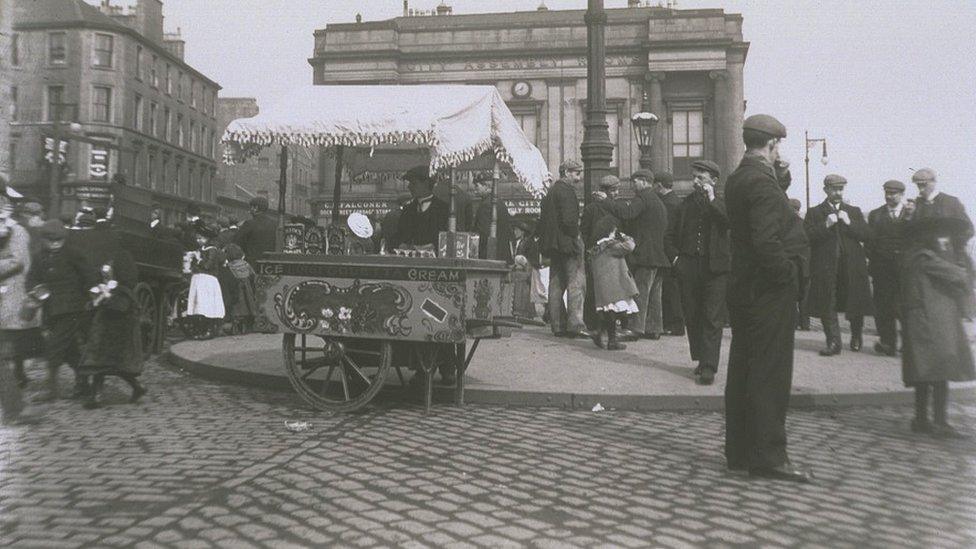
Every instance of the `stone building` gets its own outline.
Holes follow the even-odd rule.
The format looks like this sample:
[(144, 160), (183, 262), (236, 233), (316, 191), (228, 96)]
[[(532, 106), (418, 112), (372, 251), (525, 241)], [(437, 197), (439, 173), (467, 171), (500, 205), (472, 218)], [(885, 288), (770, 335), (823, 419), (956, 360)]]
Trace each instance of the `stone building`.
[[(255, 156), (235, 164), (219, 163), (218, 177), (223, 195), (245, 203), (256, 196), (262, 196), (268, 199), (270, 208), (277, 211), (279, 206), (280, 158), (280, 148), (265, 147)], [(318, 188), (319, 151), (292, 145), (289, 149), (288, 165), (286, 175), (285, 210), (287, 214), (313, 217), (316, 213), (312, 208), (311, 198)], [(243, 97), (218, 98), (218, 118), (221, 136), (229, 124), (234, 120), (256, 116), (260, 110), (255, 98)]]
[[(462, 83), (495, 85), (529, 137), (538, 146), (554, 173), (561, 160), (580, 157), (586, 106), (586, 57), (587, 35), (583, 10), (520, 12), (458, 15), (445, 5), (419, 16), (404, 3), (404, 16), (384, 21), (330, 24), (314, 33), (314, 51), (310, 60), (316, 85)], [(638, 167), (639, 152), (629, 118), (645, 104), (660, 118), (653, 145), (653, 167), (673, 171), (679, 180), (689, 180), (691, 161), (702, 158), (715, 160), (726, 173), (736, 166), (741, 154), (741, 128), (744, 108), (743, 69), (749, 44), (742, 39), (742, 16), (717, 9), (685, 10), (642, 6), (632, 0), (627, 7), (607, 9), (606, 46), (607, 119), (614, 148), (612, 169), (624, 178)], [(525, 197), (510, 183), (500, 194), (510, 201)], [(360, 192), (372, 196), (393, 194), (391, 189), (362, 188)], [(332, 188), (331, 176), (325, 173), (324, 188)]]
[(15, 0), (10, 71), (13, 116), (10, 123), (11, 183), (23, 193), (46, 199), (49, 194), (51, 137), (59, 134), (68, 141), (62, 179), (62, 193), (103, 185), (113, 178), (148, 192), (144, 194), (170, 211), (182, 211), (188, 202), (196, 202), (209, 209), (215, 209), (216, 144), (220, 137), (216, 114), (217, 83), (183, 61), (183, 40), (176, 34), (164, 34), (161, 0), (139, 0), (133, 8), (124, 9), (104, 0), (98, 8), (79, 0)]
[(11, 88), (10, 75), (11, 69), (10, 64), (11, 60), (12, 48), (16, 46), (12, 39), (13, 0), (0, 0), (0, 178), (9, 179), (10, 175), (10, 136), (9, 127), (10, 117), (12, 113), (10, 92)]

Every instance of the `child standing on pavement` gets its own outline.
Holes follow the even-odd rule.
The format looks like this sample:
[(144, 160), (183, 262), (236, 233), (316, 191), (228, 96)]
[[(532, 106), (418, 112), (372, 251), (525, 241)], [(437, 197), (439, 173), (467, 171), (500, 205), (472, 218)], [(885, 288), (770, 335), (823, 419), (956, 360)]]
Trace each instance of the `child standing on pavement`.
[(198, 234), (196, 238), (198, 247), (197, 253), (192, 256), (189, 267), (192, 273), (189, 290), (186, 315), (191, 317), (195, 315), (209, 320), (209, 326), (206, 334), (207, 338), (214, 337), (218, 332), (226, 313), (220, 284), (216, 276), (224, 258), (223, 254), (216, 247), (209, 244), (205, 236)]
[[(627, 346), (617, 341), (617, 320), (639, 311), (635, 298), (638, 294), (637, 286), (629, 271), (625, 257), (635, 249), (635, 242), (631, 237), (619, 232), (618, 228), (619, 222), (615, 216), (606, 214), (595, 223), (593, 232), (597, 237), (596, 244), (588, 251), (591, 258), (594, 286), (594, 301), (597, 312), (604, 316), (604, 324), (607, 337), (606, 350), (623, 350)], [(596, 334), (594, 339), (597, 346), (602, 347), (602, 334)]]
[(235, 292), (236, 299), (231, 309), (234, 333), (244, 334), (251, 330), (257, 311), (254, 285), (256, 274), (251, 265), (245, 260), (243, 250), (237, 244), (228, 244), (225, 249), (228, 261), (227, 267), (234, 276), (236, 285), (231, 291)]

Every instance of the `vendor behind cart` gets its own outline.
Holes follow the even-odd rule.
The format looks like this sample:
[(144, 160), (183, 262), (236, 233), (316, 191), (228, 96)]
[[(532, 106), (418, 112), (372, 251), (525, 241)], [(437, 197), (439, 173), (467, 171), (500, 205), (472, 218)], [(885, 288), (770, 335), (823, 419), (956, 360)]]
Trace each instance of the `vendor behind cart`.
[(428, 247), (436, 249), (440, 232), (448, 229), (449, 208), (448, 204), (435, 197), (433, 191), (434, 184), (427, 166), (422, 165), (409, 169), (403, 177), (408, 183), (408, 187), (413, 199), (403, 206), (401, 215), (394, 233), (387, 249)]

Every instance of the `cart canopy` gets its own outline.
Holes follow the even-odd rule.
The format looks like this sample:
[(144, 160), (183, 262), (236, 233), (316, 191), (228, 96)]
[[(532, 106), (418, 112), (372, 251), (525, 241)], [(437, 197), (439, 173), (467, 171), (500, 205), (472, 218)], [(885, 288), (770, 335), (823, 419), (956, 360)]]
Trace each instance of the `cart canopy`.
[(516, 178), (528, 191), (539, 197), (552, 179), (541, 153), (527, 138), (495, 87), (459, 85), (421, 85), (417, 86), (311, 86), (282, 97), (256, 117), (236, 120), (230, 124), (223, 137), (230, 158), (241, 151), (273, 145), (289, 145), (334, 147), (340, 145), (358, 150), (359, 161), (347, 157), (350, 167), (380, 163), (377, 154), (389, 153), (391, 164), (406, 165), (411, 157), (410, 151), (418, 151), (429, 164), (431, 174), (441, 169), (460, 166), (488, 154), (510, 167)]

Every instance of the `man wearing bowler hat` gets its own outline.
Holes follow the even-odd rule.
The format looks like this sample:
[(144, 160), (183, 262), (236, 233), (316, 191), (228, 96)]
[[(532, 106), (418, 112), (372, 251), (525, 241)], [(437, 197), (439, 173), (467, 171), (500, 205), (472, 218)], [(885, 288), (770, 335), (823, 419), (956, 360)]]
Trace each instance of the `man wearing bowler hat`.
[(785, 423), (792, 381), (794, 334), (793, 324), (807, 244), (802, 224), (791, 209), (786, 194), (781, 190), (773, 165), (779, 156), (779, 141), (786, 137), (786, 128), (770, 115), (752, 115), (743, 122), (743, 136), (746, 152), (738, 167), (727, 179), (725, 199), (729, 221), (732, 253), (727, 301), (732, 333), (725, 398), (727, 467), (733, 472), (747, 472), (750, 476), (809, 483), (809, 475), (793, 466), (787, 456)]
[(718, 368), (723, 327), (727, 284), (731, 258), (728, 231), (729, 227), (724, 192), (718, 192), (720, 169), (714, 161), (698, 160), (692, 163), (691, 168), (695, 190), (684, 199), (676, 213), (676, 218), (670, 223), (666, 241), (676, 257), (673, 267), (679, 281), (682, 309), (684, 313), (691, 357), (698, 365), (695, 371), (696, 382), (705, 385), (712, 384)]
[(826, 337), (826, 348), (820, 352), (821, 356), (834, 356), (840, 354), (842, 345), (838, 312), (844, 312), (850, 325), (850, 350), (860, 351), (862, 344), (863, 316), (874, 314), (865, 254), (862, 245), (868, 238), (868, 228), (860, 209), (843, 202), (843, 193), (848, 181), (840, 175), (830, 174), (824, 178), (824, 191), (827, 198), (820, 204), (809, 209), (804, 220), (804, 225), (811, 247), (811, 277), (808, 299), (809, 312), (821, 319)]
[(897, 180), (888, 180), (883, 185), (885, 204), (868, 213), (869, 240), (864, 244), (869, 262), (869, 273), (873, 282), (873, 293), (876, 325), (880, 340), (874, 344), (874, 350), (881, 355), (896, 356), (898, 347), (898, 335), (896, 325), (898, 314), (901, 263), (906, 242), (905, 230), (909, 213), (904, 206), (905, 183)]
[(403, 206), (401, 214), (387, 248), (430, 246), (437, 249), (439, 233), (448, 229), (449, 205), (434, 196), (434, 182), (430, 175), (428, 166), (422, 165), (407, 170), (402, 178), (407, 182), (412, 199)]

